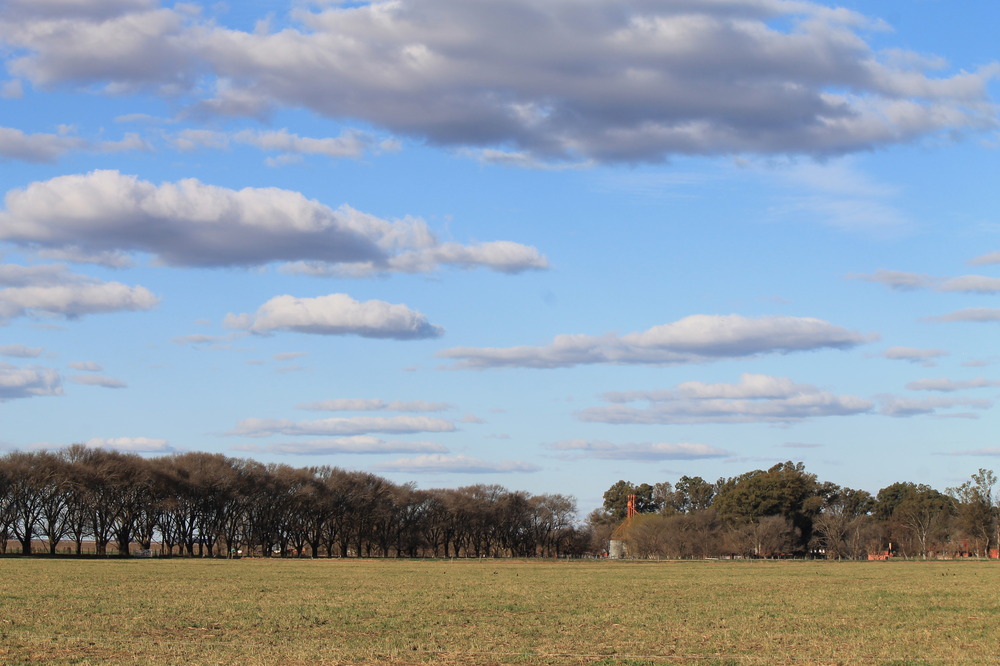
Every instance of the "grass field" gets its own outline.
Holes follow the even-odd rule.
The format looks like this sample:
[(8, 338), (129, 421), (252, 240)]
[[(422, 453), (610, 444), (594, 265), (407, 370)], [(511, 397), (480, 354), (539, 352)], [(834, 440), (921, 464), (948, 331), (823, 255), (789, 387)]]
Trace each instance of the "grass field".
[(1000, 661), (1000, 562), (715, 562), (304, 560), (101, 560), (0, 558), (0, 663), (284, 664), (399, 663), (645, 664), (690, 661), (701, 663), (979, 663)]

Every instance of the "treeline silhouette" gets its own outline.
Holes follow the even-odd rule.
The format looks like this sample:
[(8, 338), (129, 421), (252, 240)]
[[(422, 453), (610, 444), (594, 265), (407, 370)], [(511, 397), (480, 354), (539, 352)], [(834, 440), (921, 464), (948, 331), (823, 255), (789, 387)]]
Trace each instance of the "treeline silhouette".
[(576, 500), (559, 494), (534, 495), (493, 485), (477, 485), (456, 489), (417, 490), (412, 484), (395, 484), (375, 474), (326, 466), (299, 468), (195, 451), (148, 459), (136, 455), (75, 445), (57, 452), (10, 452), (0, 459), (0, 551), (7, 553), (9, 541), (20, 545), (21, 554), (29, 554), (43, 541), (49, 554), (57, 554), (60, 545), (78, 555), (88, 551), (128, 555), (132, 547), (161, 555), (216, 556), (242, 555), (338, 557), (517, 557), (578, 555), (588, 550), (587, 534), (576, 526)]
[[(604, 506), (589, 516), (596, 544), (615, 537), (624, 541), (628, 557), (662, 557), (669, 558), (806, 556), (836, 559), (881, 559), (892, 556), (913, 557), (996, 557), (1000, 526), (992, 492), (998, 480), (991, 470), (979, 469), (968, 481), (943, 493), (926, 485), (897, 481), (875, 494), (820, 481), (800, 463), (788, 462), (711, 483), (699, 477), (682, 476), (677, 483), (635, 484), (620, 480), (604, 493)], [(626, 521), (628, 496), (633, 495), (639, 515)]]
[[(418, 489), (412, 484), (397, 484), (374, 474), (328, 466), (298, 468), (196, 451), (153, 458), (77, 445), (59, 451), (11, 452), (0, 458), (0, 553), (15, 544), (22, 553), (128, 554), (136, 549), (159, 555), (217, 557), (230, 555), (336, 557), (537, 557), (604, 555), (612, 538), (624, 543), (626, 556), (638, 558), (770, 557), (787, 556), (844, 559), (996, 555), (1000, 526), (992, 495), (997, 479), (992, 471), (981, 469), (966, 482), (943, 493), (925, 485), (899, 481), (874, 494), (820, 481), (800, 463), (787, 462), (713, 482), (683, 475), (675, 484), (617, 482), (604, 493), (604, 505), (579, 522), (575, 498), (560, 494), (535, 495), (485, 483), (454, 489)], [(628, 496), (634, 496), (639, 515), (627, 520)]]

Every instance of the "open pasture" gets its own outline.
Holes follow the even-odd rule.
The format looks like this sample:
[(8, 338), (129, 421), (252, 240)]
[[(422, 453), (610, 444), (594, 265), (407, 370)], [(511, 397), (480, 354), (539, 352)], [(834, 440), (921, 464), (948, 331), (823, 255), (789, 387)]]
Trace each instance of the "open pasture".
[(701, 663), (979, 663), (1000, 659), (997, 626), (1000, 619), (1000, 564), (993, 562), (715, 562), (307, 560), (129, 560), (8, 558), (0, 560), (0, 663), (139, 663), (254, 664), (427, 663), (634, 664), (694, 661)]

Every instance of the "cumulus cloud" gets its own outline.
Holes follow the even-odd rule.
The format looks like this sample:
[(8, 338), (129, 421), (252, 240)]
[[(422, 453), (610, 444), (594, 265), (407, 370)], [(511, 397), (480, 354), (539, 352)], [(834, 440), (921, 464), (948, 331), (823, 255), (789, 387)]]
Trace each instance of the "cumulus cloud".
[(120, 437), (116, 438), (92, 438), (82, 443), (88, 448), (99, 448), (138, 453), (165, 453), (173, 451), (167, 440), (142, 437)]
[(61, 265), (36, 265), (28, 266), (0, 263), (0, 286), (14, 287), (37, 286), (52, 286), (60, 284), (66, 281), (68, 274), (66, 267)]
[(0, 361), (0, 402), (16, 399), (44, 396), (55, 396), (62, 395), (61, 378), (58, 372), (52, 369), (35, 367), (18, 367)]
[(300, 409), (318, 411), (386, 411), (409, 412), (435, 412), (446, 411), (454, 407), (448, 403), (423, 401), (386, 401), (379, 399), (333, 399), (301, 404), (296, 407)]
[(414, 0), (402, 2), (327, 3), (313, 12), (300, 7), (281, 30), (245, 32), (216, 25), (180, 3), (169, 9), (147, 2), (55, 3), (6, 2), (0, 37), (14, 52), (7, 70), (40, 86), (86, 82), (116, 93), (142, 86), (195, 95), (199, 112), (261, 117), (274, 105), (306, 108), (331, 118), (353, 119), (440, 145), (489, 148), (551, 160), (658, 161), (673, 155), (738, 153), (831, 155), (909, 141), (937, 132), (995, 127), (995, 110), (986, 87), (999, 68), (993, 63), (973, 72), (942, 74), (943, 61), (896, 50), (879, 53), (865, 41), (865, 31), (878, 24), (857, 13), (806, 1), (646, 2), (642, 0), (552, 1), (506, 0)]
[[(680, 384), (673, 390), (614, 392), (601, 396), (614, 405), (585, 409), (578, 415), (581, 420), (618, 424), (687, 424), (708, 423), (791, 422), (817, 417), (854, 415), (868, 413), (874, 405), (871, 401), (849, 395), (835, 395), (806, 384), (798, 384), (787, 378), (745, 373), (737, 384), (690, 382)], [(648, 402), (646, 407), (638, 408), (625, 405), (639, 401)]]
[(922, 363), (925, 365), (933, 365), (933, 359), (949, 355), (947, 351), (939, 349), (918, 348), (902, 346), (895, 346), (885, 350), (882, 354), (883, 357), (891, 360), (899, 360)]
[(253, 266), (290, 262), (294, 271), (319, 274), (370, 275), (382, 272), (428, 272), (442, 265), (488, 268), (510, 273), (547, 267), (547, 262), (537, 249), (507, 241), (494, 241), (471, 246), (440, 242), (422, 219), (387, 221), (343, 205), (336, 210), (296, 192), (275, 188), (230, 189), (207, 185), (193, 178), (159, 185), (111, 170), (100, 170), (81, 175), (61, 176), (6, 193), (6, 210), (0, 213), (0, 239), (34, 249), (112, 258), (135, 252), (152, 254), (157, 261), (174, 266)]
[(373, 436), (359, 436), (322, 440), (312, 440), (300, 442), (290, 442), (276, 443), (263, 448), (251, 447), (234, 447), (238, 450), (262, 451), (281, 454), (302, 455), (367, 454), (446, 453), (448, 449), (439, 443), (425, 441), (410, 442), (402, 441), (387, 441)]
[(989, 380), (981, 377), (969, 380), (954, 380), (946, 378), (926, 378), (907, 383), (906, 388), (912, 390), (919, 390), (945, 392), (951, 392), (969, 389), (995, 387), (1000, 386), (1000, 380)]
[(70, 382), (81, 385), (92, 386), (114, 389), (119, 389), (128, 387), (126, 383), (118, 379), (101, 375), (90, 374), (86, 375), (75, 375), (68, 378)]
[(14, 128), (0, 127), (0, 158), (10, 159), (38, 163), (54, 162), (66, 152), (84, 147), (85, 143), (82, 139), (75, 137), (38, 133), (30, 135)]
[(461, 454), (454, 455), (430, 454), (413, 458), (405, 458), (377, 465), (374, 469), (379, 472), (444, 474), (445, 473), (478, 474), (515, 473), (536, 472), (541, 469), (537, 466), (525, 462), (513, 461), (506, 461), (494, 462), (466, 456)]
[(297, 422), (285, 419), (271, 419), (251, 418), (240, 421), (236, 428), (228, 434), (232, 435), (252, 437), (265, 437), (280, 434), (294, 436), (349, 436), (373, 433), (408, 434), (427, 432), (453, 432), (457, 429), (452, 421), (436, 418), (417, 416), (395, 416), (393, 417), (363, 417), (331, 418)]
[[(916, 416), (935, 414), (940, 410), (949, 409), (957, 407), (969, 407), (979, 410), (989, 409), (994, 405), (993, 401), (981, 399), (969, 399), (938, 397), (914, 399), (896, 396), (880, 396), (880, 414), (887, 416), (901, 418)], [(976, 414), (949, 415), (973, 418), (978, 418)]]
[(263, 334), (281, 330), (324, 335), (355, 335), (371, 338), (388, 338), (402, 340), (433, 338), (443, 336), (443, 329), (430, 323), (422, 313), (413, 310), (404, 305), (375, 300), (360, 302), (345, 294), (332, 294), (315, 298), (298, 298), (288, 295), (279, 296), (271, 299), (259, 308), (255, 315), (228, 315), (225, 322), (226, 326)]
[(193, 52), (192, 25), (181, 6), (173, 10), (156, 7), (156, 2), (82, 2), (43, 0), (37, 3), (19, 0), (5, 3), (0, 18), (0, 39), (18, 51), (6, 66), (11, 74), (31, 80), (36, 86), (49, 87), (68, 82), (103, 84), (108, 93), (119, 93), (145, 86), (154, 86), (166, 92), (177, 92), (189, 88), (194, 82), (197, 62)]
[(586, 364), (634, 364), (667, 365), (699, 363), (728, 358), (741, 358), (767, 353), (786, 353), (830, 348), (847, 349), (864, 343), (871, 338), (818, 319), (786, 316), (745, 317), (738, 315), (693, 315), (671, 323), (658, 325), (644, 331), (622, 335), (611, 333), (599, 337), (582, 334), (557, 336), (550, 345), (540, 347), (482, 348), (458, 347), (440, 352), (437, 356), (459, 360), (454, 367), (478, 369), (502, 367), (558, 368)]
[(642, 461), (687, 460), (728, 457), (730, 452), (709, 445), (696, 443), (672, 443), (666, 442), (627, 444), (615, 444), (604, 441), (578, 440), (570, 440), (551, 444), (545, 447), (555, 451), (568, 453), (575, 458), (592, 458), (610, 460), (633, 460)]
[(132, 287), (116, 282), (105, 282), (83, 275), (71, 273), (62, 265), (25, 266), (6, 264), (0, 266), (0, 286), (11, 285), (0, 290), (0, 324), (10, 319), (23, 316), (60, 316), (68, 318), (75, 318), (90, 314), (151, 309), (158, 304), (158, 299), (144, 287), (138, 286)]
[(15, 358), (37, 358), (43, 353), (44, 349), (40, 347), (29, 347), (25, 345), (18, 344), (16, 345), (0, 345), (0, 356)]

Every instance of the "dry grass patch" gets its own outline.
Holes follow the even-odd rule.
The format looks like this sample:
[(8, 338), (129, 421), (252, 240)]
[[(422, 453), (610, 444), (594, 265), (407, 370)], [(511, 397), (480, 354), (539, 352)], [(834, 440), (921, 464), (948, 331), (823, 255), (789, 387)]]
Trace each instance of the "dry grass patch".
[(827, 563), (823, 562), (627, 562), (316, 560), (81, 560), (8, 558), (0, 560), (0, 663), (135, 663), (260, 664), (421, 663), (640, 664), (695, 660), (701, 663), (941, 663), (996, 661), (1000, 654), (994, 635), (1000, 612), (1000, 562)]

